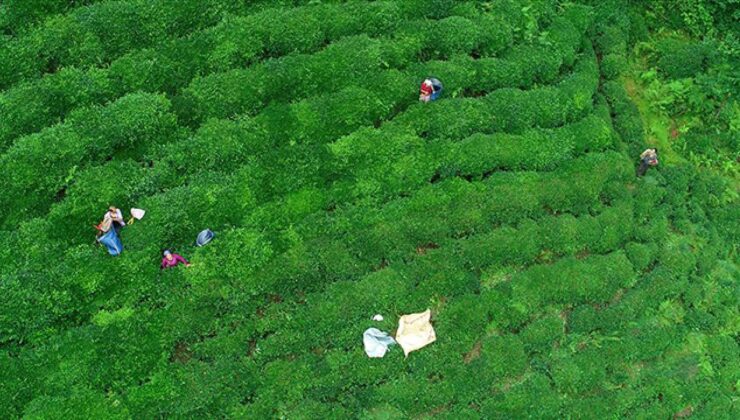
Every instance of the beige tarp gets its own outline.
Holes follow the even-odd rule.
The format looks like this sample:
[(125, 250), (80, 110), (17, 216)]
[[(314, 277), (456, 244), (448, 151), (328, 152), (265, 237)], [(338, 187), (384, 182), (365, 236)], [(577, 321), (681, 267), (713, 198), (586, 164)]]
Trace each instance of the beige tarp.
[(435, 341), (436, 339), (436, 334), (430, 322), (431, 312), (428, 308), (425, 312), (413, 314), (403, 315), (399, 320), (398, 330), (395, 337), (396, 341), (403, 349), (406, 356), (411, 352), (419, 349)]

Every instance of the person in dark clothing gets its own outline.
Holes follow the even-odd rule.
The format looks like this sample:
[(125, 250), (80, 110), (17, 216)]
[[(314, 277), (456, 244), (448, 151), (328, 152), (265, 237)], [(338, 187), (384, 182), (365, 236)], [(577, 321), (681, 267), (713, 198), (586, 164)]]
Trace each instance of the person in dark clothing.
[(638, 177), (644, 176), (647, 171), (649, 167), (656, 166), (658, 165), (658, 158), (657, 154), (658, 152), (657, 148), (649, 148), (644, 151), (640, 156), (640, 164), (637, 170)]

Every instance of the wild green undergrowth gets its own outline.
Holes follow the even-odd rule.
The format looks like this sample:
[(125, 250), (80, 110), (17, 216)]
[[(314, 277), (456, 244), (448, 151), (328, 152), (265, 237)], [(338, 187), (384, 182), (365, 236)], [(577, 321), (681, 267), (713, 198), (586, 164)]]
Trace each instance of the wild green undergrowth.
[[(71, 2), (65, 7), (43, 1), (0, 4), (0, 220), (0, 412), (11, 418), (423, 418), (666, 418), (670, 417), (735, 418), (738, 414), (738, 244), (740, 240), (737, 165), (737, 41), (730, 16), (739, 12), (734, 1), (666, 2), (507, 0), (492, 2), (434, 0), (230, 2), (152, 2), (103, 0)], [(438, 341), (406, 357), (395, 347), (382, 359), (368, 359), (362, 349), (362, 331), (373, 326), (393, 333), (399, 315), (431, 309)], [(124, 254), (114, 258), (93, 244), (94, 224), (110, 204), (147, 209), (146, 218), (123, 229)], [(648, 146), (658, 146), (662, 163), (641, 179), (634, 176), (638, 154)], [(417, 103), (419, 82), (431, 75), (446, 85), (440, 101)], [(159, 255), (168, 247), (189, 258), (193, 267), (159, 271)], [(196, 233), (207, 227), (218, 233), (206, 248), (193, 247)]]

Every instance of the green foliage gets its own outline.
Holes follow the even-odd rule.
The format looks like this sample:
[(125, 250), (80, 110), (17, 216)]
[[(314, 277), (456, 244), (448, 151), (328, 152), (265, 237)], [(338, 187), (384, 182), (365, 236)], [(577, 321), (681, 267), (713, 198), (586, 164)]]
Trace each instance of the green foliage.
[(73, 0), (66, 2), (60, 2), (53, 0), (38, 0), (31, 2), (20, 0), (9, 0), (0, 5), (0, 28), (5, 34), (14, 35), (19, 33), (27, 28), (52, 15), (63, 13), (77, 7), (95, 3), (100, 0)]
[(670, 79), (676, 79), (692, 77), (705, 70), (709, 64), (713, 50), (710, 44), (703, 42), (689, 41), (673, 38), (668, 38), (658, 41), (655, 46), (656, 50), (654, 54), (654, 64), (662, 75)]
[(609, 26), (604, 29), (604, 31), (597, 39), (596, 47), (605, 54), (624, 54), (627, 50), (627, 35), (622, 29), (616, 26)]
[(627, 255), (636, 270), (644, 270), (653, 262), (655, 251), (651, 245), (631, 242), (627, 244), (625, 248)]
[(63, 397), (40, 397), (32, 401), (24, 412), (24, 417), (35, 419), (44, 419), (53, 418), (60, 419), (79, 416), (89, 418), (98, 417), (102, 417), (114, 419), (125, 419), (130, 415), (126, 409), (120, 405), (120, 401), (116, 400), (110, 401), (104, 394), (83, 388), (71, 390), (70, 395)]
[(453, 53), (459, 51), (472, 51), (478, 43), (477, 35), (479, 31), (473, 22), (462, 17), (454, 16), (442, 20), (436, 25), (430, 28), (428, 35), (431, 49), (430, 53), (434, 56), (442, 58), (448, 58)]
[(683, 0), (672, 2), (661, 0), (650, 4), (651, 12), (659, 15), (662, 20), (656, 23), (676, 29), (682, 29), (697, 38), (716, 35), (731, 30), (736, 23), (737, 15), (737, 3), (733, 0), (728, 1), (716, 0), (703, 0), (693, 1)]
[[(9, 417), (196, 418), (504, 418), (621, 417), (722, 416), (731, 411), (737, 379), (737, 247), (740, 231), (733, 169), (714, 171), (736, 149), (731, 42), (655, 32), (659, 2), (647, 6), (618, 0), (564, 4), (550, 0), (509, 0), (483, 3), (436, 0), (225, 2), (123, 1), (0, 5), (0, 114), (0, 290), (0, 368), (5, 374), (0, 393), (0, 411)], [(362, 332), (371, 326), (394, 334), (399, 315), (431, 309), (437, 341), (405, 357), (397, 345), (381, 360), (363, 354)], [(657, 170), (636, 181), (633, 158), (654, 140), (655, 124), (639, 99), (646, 97), (664, 117), (676, 118), (680, 131)], [(93, 228), (109, 205), (144, 208), (147, 216), (121, 229), (124, 252), (114, 259), (93, 242)], [(680, 3), (678, 25), (726, 27), (719, 2)], [(443, 81), (445, 89), (437, 102), (418, 103), (419, 82), (430, 75)], [(193, 265), (159, 270), (164, 248), (184, 255)], [(196, 234), (207, 227), (217, 235), (206, 247), (195, 247)], [(681, 45), (652, 44), (655, 39), (681, 39)], [(692, 64), (680, 70), (671, 59)]]
[(530, 353), (542, 353), (546, 354), (550, 352), (554, 346), (558, 345), (560, 340), (564, 337), (564, 328), (563, 321), (558, 315), (550, 315), (552, 316), (542, 318), (527, 326), (521, 333), (522, 340), (525, 344), (525, 349)]
[(641, 116), (639, 111), (634, 103), (629, 97), (623, 86), (618, 81), (610, 81), (603, 84), (603, 89), (611, 107), (614, 117), (613, 121), (615, 130), (621, 137), (622, 141), (628, 145), (630, 155), (637, 156), (645, 149), (645, 130)]
[[(350, 8), (333, 5), (292, 9), (268, 9), (259, 13), (243, 17), (230, 17), (214, 27), (195, 32), (193, 36), (183, 37), (148, 48), (130, 52), (113, 61), (109, 68), (83, 71), (65, 68), (40, 80), (35, 80), (10, 91), (0, 102), (8, 118), (3, 120), (4, 125), (0, 131), (0, 150), (4, 150), (16, 136), (35, 131), (65, 116), (75, 107), (104, 102), (132, 91), (165, 92), (173, 94), (185, 87), (196, 74), (212, 71), (224, 71), (242, 66), (270, 54), (280, 55), (293, 51), (297, 45), (302, 52), (316, 51), (323, 44), (314, 42), (304, 46), (293, 43), (290, 48), (271, 53), (279, 45), (286, 18), (315, 20), (323, 22), (318, 26), (300, 27), (302, 38), (334, 40), (343, 36), (367, 31), (371, 35), (380, 35), (398, 24), (398, 11), (395, 3), (353, 3)], [(327, 25), (333, 20), (344, 20), (345, 26)], [(291, 25), (291, 30), (300, 29), (295, 25)]]
[(171, 36), (176, 37), (193, 30), (214, 24), (227, 12), (239, 11), (240, 6), (220, 0), (209, 0), (205, 6), (200, 2), (188, 1), (176, 6), (164, 1), (149, 2), (138, 0), (117, 2), (102, 2), (75, 9), (69, 14), (52, 16), (37, 27), (6, 43), (0, 49), (0, 64), (0, 87), (5, 88), (19, 81), (36, 78), (46, 73), (53, 73), (62, 67), (96, 65), (108, 62), (131, 49), (151, 46)]
[(535, 373), (520, 382), (515, 383), (505, 392), (501, 392), (483, 403), (480, 411), (487, 417), (495, 418), (504, 413), (517, 417), (531, 416), (541, 418), (557, 418), (560, 404), (558, 395), (552, 390), (549, 379), (545, 374)]
[(97, 69), (84, 72), (71, 67), (42, 79), (36, 83), (25, 83), (7, 91), (0, 97), (0, 112), (3, 116), (0, 126), (0, 150), (5, 151), (17, 136), (37, 131), (58, 121), (76, 108), (92, 103), (101, 103), (112, 97), (112, 88), (103, 71)]
[(602, 58), (601, 65), (601, 72), (605, 78), (611, 80), (615, 79), (624, 72), (627, 66), (627, 60), (623, 55), (619, 54), (608, 54)]
[[(78, 169), (93, 165), (114, 157), (124, 157), (138, 154), (155, 144), (175, 140), (181, 133), (174, 115), (168, 112), (169, 102), (162, 96), (143, 94), (131, 94), (105, 107), (88, 108), (75, 111), (65, 123), (50, 127), (37, 134), (27, 136), (17, 141), (0, 159), (0, 175), (7, 183), (0, 196), (3, 209), (0, 213), (0, 221), (8, 226), (16, 222), (19, 217), (27, 217), (47, 207), (54, 195), (64, 191)], [(33, 176), (43, 170), (44, 176)]]

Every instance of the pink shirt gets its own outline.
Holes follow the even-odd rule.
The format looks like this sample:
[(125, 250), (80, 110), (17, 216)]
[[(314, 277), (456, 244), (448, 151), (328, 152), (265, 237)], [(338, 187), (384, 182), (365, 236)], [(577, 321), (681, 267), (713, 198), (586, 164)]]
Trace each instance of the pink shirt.
[(161, 267), (162, 269), (166, 268), (170, 268), (175, 266), (181, 263), (186, 265), (190, 263), (181, 256), (175, 253), (171, 254), (173, 258), (169, 260), (166, 256), (162, 260)]

